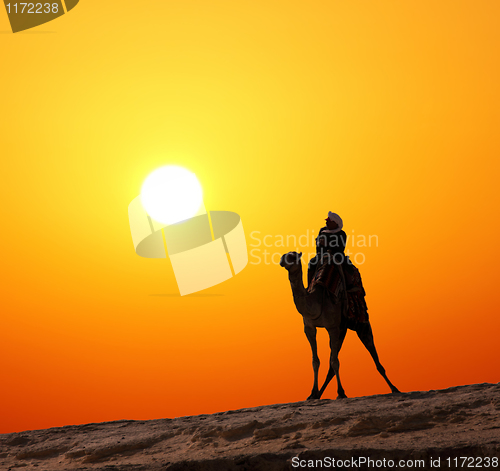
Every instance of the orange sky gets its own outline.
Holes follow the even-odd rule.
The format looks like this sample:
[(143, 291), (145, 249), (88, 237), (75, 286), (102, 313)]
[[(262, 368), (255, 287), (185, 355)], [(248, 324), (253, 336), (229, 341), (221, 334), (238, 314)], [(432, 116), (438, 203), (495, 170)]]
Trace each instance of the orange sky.
[[(497, 296), (499, 175), (500, 45), (498, 1), (347, 1), (168, 1), (130, 2), (82, 0), (74, 10), (54, 21), (24, 33), (10, 34), (6, 13), (0, 10), (1, 103), (0, 124), (2, 247), (0, 357), (0, 433), (100, 421), (173, 417), (306, 399), (313, 384), (310, 349), (293, 302), (285, 270), (274, 264), (251, 264), (230, 281), (181, 299), (169, 260), (142, 259), (134, 253), (126, 209), (151, 171), (165, 164), (181, 165), (196, 173), (203, 186), (206, 209), (236, 211), (242, 219), (250, 250), (257, 250), (255, 237), (271, 236), (270, 255), (297, 249), (276, 244), (277, 237), (317, 233), (330, 209), (343, 217), (347, 234), (378, 235), (378, 246), (352, 248), (366, 257), (361, 268), (376, 344), (390, 379), (403, 391), (443, 388), (461, 384), (500, 381)], [(340, 355), (343, 385), (349, 397), (390, 392), (352, 331)], [(326, 373), (329, 353), (326, 332), (319, 332), (321, 379)], [(323, 397), (337, 397), (333, 383)]]

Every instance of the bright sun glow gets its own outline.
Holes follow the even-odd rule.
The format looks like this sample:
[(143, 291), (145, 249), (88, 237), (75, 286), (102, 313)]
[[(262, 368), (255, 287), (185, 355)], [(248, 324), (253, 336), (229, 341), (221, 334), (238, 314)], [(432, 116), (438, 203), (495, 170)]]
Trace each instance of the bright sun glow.
[(202, 188), (195, 174), (181, 167), (175, 166), (164, 166), (151, 173), (146, 179), (143, 184), (140, 195), (142, 204), (147, 213), (155, 220), (165, 224), (173, 224), (193, 217), (198, 211), (202, 203)]

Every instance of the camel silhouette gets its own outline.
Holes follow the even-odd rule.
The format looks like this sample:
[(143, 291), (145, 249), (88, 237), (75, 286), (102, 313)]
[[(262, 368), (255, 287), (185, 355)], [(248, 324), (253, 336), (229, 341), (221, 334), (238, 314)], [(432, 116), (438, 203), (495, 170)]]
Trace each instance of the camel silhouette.
[[(374, 361), (378, 371), (386, 381), (393, 393), (400, 393), (388, 378), (384, 368), (381, 364), (375, 346), (370, 322), (357, 322), (344, 316), (342, 312), (346, 306), (347, 296), (344, 277), (342, 276), (343, 283), (341, 301), (334, 304), (331, 298), (322, 286), (310, 293), (304, 288), (301, 257), (303, 253), (289, 252), (281, 257), (280, 266), (284, 267), (288, 272), (295, 305), (298, 311), (303, 316), (304, 330), (311, 347), (314, 381), (312, 390), (308, 400), (320, 399), (331, 380), (336, 376), (337, 380), (338, 399), (347, 397), (341, 383), (339, 372), (339, 363), (338, 356), (348, 329), (355, 331), (359, 338), (370, 354)], [(329, 335), (331, 352), (329, 369), (324, 383), (320, 390), (318, 386), (318, 374), (320, 362), (317, 352), (316, 332), (318, 327), (325, 328)]]

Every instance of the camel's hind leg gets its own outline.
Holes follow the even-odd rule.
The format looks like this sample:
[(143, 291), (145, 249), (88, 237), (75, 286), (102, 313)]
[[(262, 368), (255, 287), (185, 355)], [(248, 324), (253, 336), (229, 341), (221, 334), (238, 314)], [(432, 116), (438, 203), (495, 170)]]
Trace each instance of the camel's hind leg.
[(391, 383), (387, 376), (384, 368), (381, 364), (374, 344), (373, 334), (370, 323), (362, 323), (356, 328), (356, 332), (359, 338), (363, 344), (369, 352), (373, 359), (376, 365), (378, 371), (386, 381), (390, 388), (393, 393), (397, 393), (401, 392)]
[[(324, 383), (321, 388), (319, 392), (319, 398), (320, 398), (328, 385), (335, 375), (335, 371), (331, 363)], [(347, 332), (347, 325), (343, 323), (342, 323), (340, 327), (339, 343), (338, 346), (337, 356), (340, 351)]]

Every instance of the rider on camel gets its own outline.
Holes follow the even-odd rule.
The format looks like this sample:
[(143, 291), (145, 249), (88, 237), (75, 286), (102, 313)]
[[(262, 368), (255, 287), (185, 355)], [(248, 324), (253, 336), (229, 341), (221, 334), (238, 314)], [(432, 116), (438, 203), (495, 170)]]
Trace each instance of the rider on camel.
[(346, 242), (346, 233), (342, 230), (343, 222), (341, 218), (338, 214), (329, 211), (325, 227), (321, 228), (317, 238), (316, 239), (316, 256), (311, 259), (308, 266), (308, 284), (310, 285), (316, 271), (317, 267), (321, 264), (322, 260), (325, 255), (329, 256), (336, 264), (343, 264), (345, 259), (344, 253)]

